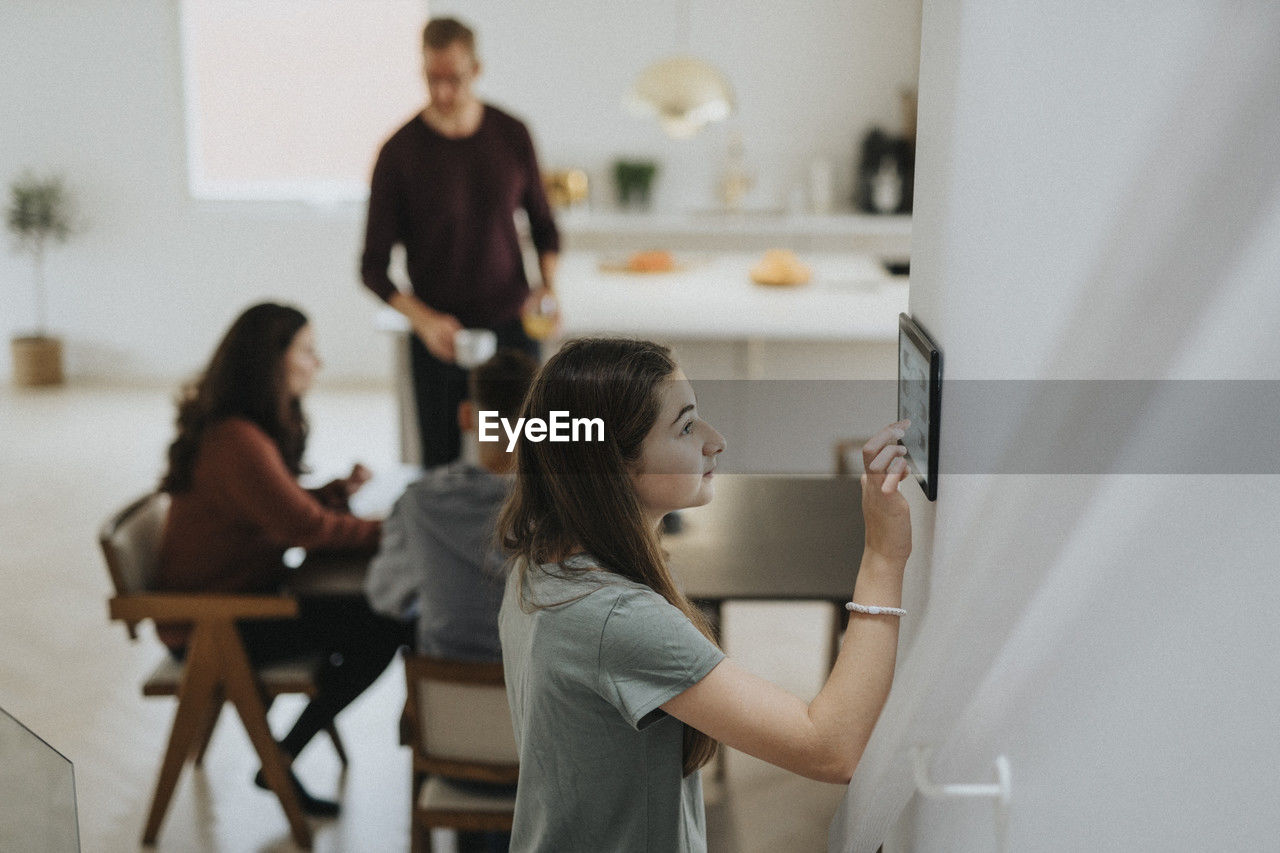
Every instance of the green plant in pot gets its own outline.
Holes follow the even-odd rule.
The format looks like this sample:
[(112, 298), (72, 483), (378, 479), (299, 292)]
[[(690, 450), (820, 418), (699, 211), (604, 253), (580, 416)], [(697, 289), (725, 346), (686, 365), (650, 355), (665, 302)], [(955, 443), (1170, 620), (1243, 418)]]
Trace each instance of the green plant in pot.
[(63, 242), (73, 233), (73, 216), (71, 198), (61, 178), (57, 176), (39, 177), (28, 171), (10, 184), (10, 198), (6, 213), (6, 225), (13, 235), (15, 250), (33, 256), (36, 327), (32, 333), (15, 335), (11, 340), (14, 382), (21, 386), (54, 385), (63, 381), (61, 340), (49, 334), (47, 323), (47, 300), (44, 269), (45, 254), (52, 244)]
[(613, 165), (614, 179), (620, 207), (647, 209), (651, 199), (651, 187), (657, 171), (657, 164), (651, 161), (616, 160)]

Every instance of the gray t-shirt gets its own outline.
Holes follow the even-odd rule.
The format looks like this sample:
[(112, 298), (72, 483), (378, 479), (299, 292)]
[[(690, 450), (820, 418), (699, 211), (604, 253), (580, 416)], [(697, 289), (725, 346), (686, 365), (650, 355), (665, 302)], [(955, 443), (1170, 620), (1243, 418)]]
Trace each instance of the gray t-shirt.
[[(511, 847), (512, 851), (706, 851), (705, 820), (699, 772), (682, 779), (683, 724), (658, 707), (702, 679), (725, 655), (693, 626), (684, 614), (646, 586), (605, 571), (587, 571), (565, 579), (551, 573), (570, 574), (553, 565), (528, 571), (520, 605), (516, 570), (508, 579), (499, 620), (507, 688), (521, 760)], [(589, 565), (581, 558), (570, 558), (569, 566)], [(532, 604), (556, 605), (532, 610)]]

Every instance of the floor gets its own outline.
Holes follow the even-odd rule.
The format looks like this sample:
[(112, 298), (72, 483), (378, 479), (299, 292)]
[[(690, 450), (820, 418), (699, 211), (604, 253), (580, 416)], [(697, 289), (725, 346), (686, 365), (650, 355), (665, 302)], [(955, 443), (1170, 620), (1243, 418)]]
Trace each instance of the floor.
[[(113, 510), (155, 486), (172, 429), (174, 389), (157, 387), (72, 387), (27, 392), (0, 385), (0, 614), (0, 705), (73, 761), (81, 846), (86, 852), (136, 850), (174, 708), (172, 700), (142, 698), (138, 685), (163, 653), (147, 625), (136, 643), (106, 617), (110, 583), (96, 541), (96, 529)], [(403, 673), (397, 665), (337, 720), (353, 759), (345, 775), (323, 737), (299, 757), (297, 773), (318, 795), (341, 796), (344, 808), (340, 819), (314, 823), (316, 851), (407, 850), (409, 757), (396, 743), (395, 724), (404, 700)], [(249, 783), (258, 766), (246, 736), (229, 711), (219, 726), (202, 770), (185, 770), (160, 834), (159, 849), (190, 851), (294, 851), (279, 804)], [(825, 851), (827, 827), (845, 789), (804, 780), (737, 753), (728, 755), (725, 785), (707, 785), (709, 849), (729, 853)], [(821, 683), (828, 613), (821, 604), (731, 604), (725, 611), (725, 646), (745, 665), (807, 698)], [(313, 430), (307, 457), (316, 476), (343, 474), (356, 459), (376, 470), (396, 462), (395, 414), (390, 390), (322, 388), (307, 401)], [(272, 710), (272, 724), (279, 734), (299, 710), (298, 701), (285, 697)], [(446, 832), (438, 849), (453, 850)]]

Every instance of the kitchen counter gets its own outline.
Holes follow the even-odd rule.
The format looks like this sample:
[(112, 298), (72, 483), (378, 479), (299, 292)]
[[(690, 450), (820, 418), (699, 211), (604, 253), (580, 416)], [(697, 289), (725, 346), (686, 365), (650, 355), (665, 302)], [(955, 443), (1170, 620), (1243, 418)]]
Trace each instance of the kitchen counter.
[[(716, 401), (716, 394), (761, 392), (770, 386), (706, 382), (699, 393), (719, 428), (734, 436), (739, 459), (768, 461), (781, 473), (822, 473), (829, 470), (833, 439), (869, 435), (891, 417), (895, 406), (898, 314), (908, 309), (908, 278), (890, 275), (873, 255), (854, 253), (798, 253), (814, 274), (808, 284), (785, 289), (754, 284), (748, 275), (763, 253), (673, 253), (684, 268), (668, 273), (640, 274), (602, 270), (601, 261), (622, 263), (626, 256), (570, 251), (562, 254), (556, 282), (564, 319), (563, 338), (594, 334), (647, 337), (674, 347), (685, 373), (694, 379), (879, 380), (867, 383), (832, 382), (821, 393), (832, 396), (831, 405), (807, 415), (805, 440), (797, 440), (785, 454), (756, 446), (785, 427), (773, 406), (756, 407)], [(406, 320), (391, 308), (382, 308), (377, 318), (378, 329), (397, 333), (395, 376), (400, 418), (402, 460), (412, 463), (419, 459)], [(796, 391), (820, 386), (801, 384)]]
[(626, 259), (572, 252), (562, 255), (556, 281), (567, 336), (598, 333), (706, 340), (807, 341), (896, 341), (898, 314), (907, 310), (908, 278), (890, 275), (872, 256), (847, 253), (804, 253), (801, 258), (814, 272), (809, 283), (794, 287), (767, 287), (750, 281), (749, 271), (760, 259), (760, 253), (674, 254), (681, 269), (665, 273), (612, 272), (601, 269), (601, 259), (622, 263)]
[(797, 213), (769, 210), (708, 210), (701, 211), (669, 212), (636, 212), (620, 210), (593, 211), (580, 210), (561, 211), (557, 213), (557, 223), (569, 234), (637, 232), (676, 230), (705, 234), (721, 232), (766, 232), (774, 235), (852, 232), (910, 237), (912, 219), (910, 215), (877, 215), (849, 212), (825, 214)]
[(788, 248), (798, 252), (861, 252), (883, 257), (909, 257), (912, 223), (911, 215), (880, 216), (848, 212), (821, 215), (760, 210), (728, 211), (714, 210), (675, 212), (651, 212), (573, 210), (556, 213), (566, 251), (621, 252), (658, 248), (677, 250), (742, 252), (762, 251), (768, 248)]
[[(680, 269), (665, 273), (633, 273), (601, 269), (602, 260), (624, 262), (626, 257), (607, 258), (598, 254), (569, 252), (561, 256), (557, 276), (557, 291), (562, 307), (564, 337), (591, 334), (644, 335), (666, 338), (717, 341), (897, 341), (898, 314), (907, 310), (909, 279), (890, 275), (876, 259), (862, 254), (816, 253), (800, 256), (814, 273), (809, 283), (794, 287), (769, 287), (753, 283), (748, 272), (760, 259), (760, 253), (674, 254)], [(376, 320), (379, 330), (408, 332), (407, 321), (392, 309), (384, 306)]]

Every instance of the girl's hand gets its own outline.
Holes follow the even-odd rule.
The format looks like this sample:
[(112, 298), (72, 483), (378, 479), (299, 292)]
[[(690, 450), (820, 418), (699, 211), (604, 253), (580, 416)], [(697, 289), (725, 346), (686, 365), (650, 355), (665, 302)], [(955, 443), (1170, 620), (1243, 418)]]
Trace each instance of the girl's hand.
[(868, 441), (862, 448), (864, 471), (862, 478), (862, 499), (865, 528), (865, 549), (882, 557), (891, 562), (904, 565), (911, 551), (911, 530), (909, 506), (897, 487), (906, 477), (909, 471), (905, 458), (906, 448), (897, 442), (903, 437), (910, 421), (904, 420), (885, 427)]

